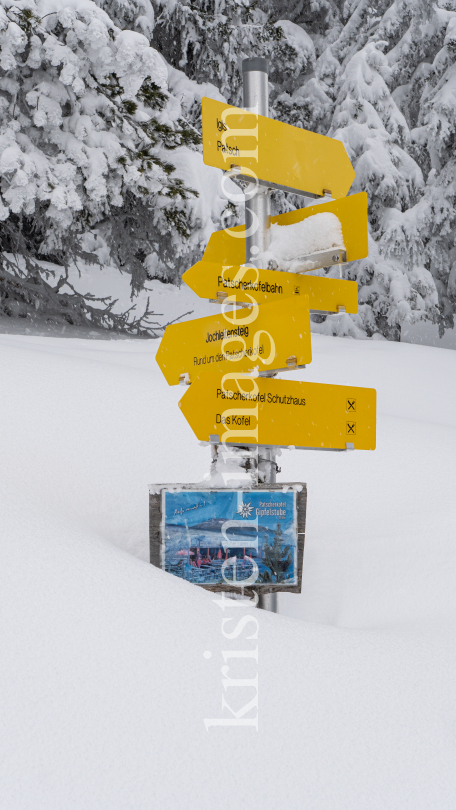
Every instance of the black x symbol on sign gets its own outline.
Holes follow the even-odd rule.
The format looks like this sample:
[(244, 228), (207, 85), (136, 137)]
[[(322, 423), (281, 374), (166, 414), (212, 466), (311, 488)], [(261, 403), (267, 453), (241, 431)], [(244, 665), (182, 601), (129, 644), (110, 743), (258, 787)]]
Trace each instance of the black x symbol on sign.
[(354, 422), (347, 422), (347, 434), (356, 435), (356, 423)]
[(347, 399), (347, 408), (346, 408), (348, 412), (353, 411), (351, 412), (356, 412), (356, 399)]

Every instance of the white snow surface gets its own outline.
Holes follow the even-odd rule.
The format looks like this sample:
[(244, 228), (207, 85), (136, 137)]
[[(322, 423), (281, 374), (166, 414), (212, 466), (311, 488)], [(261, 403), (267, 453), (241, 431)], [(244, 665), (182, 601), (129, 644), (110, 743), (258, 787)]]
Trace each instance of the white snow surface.
[(313, 265), (309, 268), (303, 259), (308, 255), (335, 247), (345, 248), (341, 224), (337, 216), (330, 212), (322, 212), (296, 223), (288, 225), (271, 224), (270, 242), (268, 250), (258, 255), (262, 266), (267, 267), (270, 261), (276, 261), (279, 270), (290, 272), (302, 272), (308, 269), (313, 269)]
[[(71, 288), (83, 295), (90, 294), (96, 298), (91, 305), (95, 308), (103, 308), (105, 304), (102, 299), (110, 299), (113, 303), (112, 311), (118, 315), (132, 308), (128, 319), (130, 322), (144, 314), (149, 301), (149, 307), (157, 316), (152, 321), (161, 327), (174, 319), (189, 320), (217, 313), (220, 309), (206, 299), (200, 299), (185, 283), (179, 288), (173, 284), (166, 284), (157, 279), (146, 280), (143, 287), (132, 298), (131, 283), (131, 275), (110, 264), (89, 264), (81, 261), (76, 266), (75, 262), (68, 267), (68, 279), (71, 286), (62, 285), (62, 291), (71, 293)], [(65, 270), (55, 264), (40, 262), (45, 279), (47, 273), (52, 273), (52, 283), (56, 284)], [(100, 248), (94, 250), (102, 259), (105, 248), (104, 240), (98, 239), (101, 244)], [(0, 320), (0, 332), (5, 322)], [(149, 265), (153, 268), (152, 260)]]
[[(0, 335), (2, 382), (0, 491), (0, 635), (1, 639), (0, 808), (7, 810), (169, 810), (251, 807), (324, 810), (454, 810), (456, 791), (456, 712), (454, 694), (456, 608), (454, 577), (456, 559), (454, 479), (456, 443), (456, 351), (414, 345), (313, 336), (313, 363), (293, 378), (378, 388), (378, 449), (374, 452), (330, 453), (283, 451), (279, 480), (308, 482), (308, 514), (302, 595), (281, 595), (279, 616), (244, 608), (220, 608), (214, 596), (148, 565), (148, 484), (202, 480), (210, 465), (209, 447), (200, 447), (177, 405), (184, 389), (167, 386), (154, 360), (158, 341), (103, 341)], [(255, 695), (253, 687), (223, 687), (221, 667), (227, 665), (230, 678), (259, 678), (258, 727), (205, 727), (204, 719), (232, 716), (222, 708), (222, 696), (237, 711)], [(221, 633), (232, 633), (245, 612), (259, 621), (257, 641), (252, 619), (232, 640)], [(223, 659), (222, 651), (248, 652), (258, 645), (258, 658)]]

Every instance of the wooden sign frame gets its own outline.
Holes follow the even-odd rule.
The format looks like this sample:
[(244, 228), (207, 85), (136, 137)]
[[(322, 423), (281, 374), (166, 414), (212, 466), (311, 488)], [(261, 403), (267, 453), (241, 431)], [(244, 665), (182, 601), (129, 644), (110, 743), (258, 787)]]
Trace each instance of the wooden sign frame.
[[(191, 551), (198, 541), (204, 550), (204, 540), (201, 536), (192, 544), (188, 539), (188, 563), (184, 566), (184, 558), (179, 563), (184, 573), (184, 567), (188, 569), (187, 574), (175, 574), (185, 581), (189, 581), (207, 590), (248, 595), (277, 592), (301, 593), (307, 500), (307, 489), (306, 484), (295, 482), (291, 483), (261, 484), (252, 488), (233, 487), (217, 488), (194, 484), (164, 484), (152, 485), (149, 490), (149, 519), (150, 563), (164, 570), (168, 570), (171, 574), (175, 573), (166, 562), (166, 546), (167, 532), (165, 518), (166, 495), (175, 496), (175, 502), (184, 500), (179, 493), (185, 493), (188, 497), (192, 493), (219, 493), (236, 493), (239, 501), (239, 494), (249, 499), (249, 507), (255, 494), (270, 493), (272, 497), (293, 493), (293, 508), (295, 512), (293, 518), (293, 530), (296, 535), (294, 550), (294, 569), (295, 573), (293, 584), (286, 585), (286, 582), (259, 581), (244, 587), (241, 579), (237, 579), (239, 586), (232, 586), (228, 582), (209, 584), (201, 581), (200, 569), (194, 566), (194, 574), (190, 561), (190, 554), (194, 557), (196, 553)], [(264, 521), (270, 519), (275, 520), (279, 510), (270, 509)], [(241, 519), (234, 521), (227, 517), (226, 522), (232, 527), (234, 523), (248, 527), (248, 523), (244, 524)], [(207, 547), (206, 568), (210, 567), (210, 563), (215, 561), (215, 556), (211, 558)], [(245, 540), (233, 540), (237, 544), (234, 548), (241, 549), (240, 543), (245, 541), (247, 549), (252, 547), (248, 546)], [(279, 497), (270, 503), (284, 503)], [(244, 551), (242, 566), (248, 561)], [(257, 524), (257, 545), (260, 532)], [(227, 546), (227, 543), (220, 540), (220, 546)], [(187, 511), (194, 511), (195, 506), (191, 506)], [(282, 515), (278, 520), (287, 520)], [(205, 530), (197, 528), (199, 533)], [(188, 535), (188, 525), (185, 530)], [(272, 533), (272, 528), (266, 530)], [(179, 551), (173, 554), (183, 554)], [(263, 533), (265, 527), (261, 527)]]

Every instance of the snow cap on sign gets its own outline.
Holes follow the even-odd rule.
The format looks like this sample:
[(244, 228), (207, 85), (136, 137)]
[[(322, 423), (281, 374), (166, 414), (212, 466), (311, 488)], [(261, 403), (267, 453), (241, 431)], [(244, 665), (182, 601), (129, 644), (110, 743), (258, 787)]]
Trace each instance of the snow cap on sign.
[(315, 253), (333, 248), (345, 248), (340, 220), (334, 213), (324, 212), (312, 216), (299, 222), (283, 226), (276, 224), (271, 225), (270, 244), (268, 250), (259, 255), (258, 259), (263, 267), (268, 267), (269, 261), (274, 261), (278, 265), (277, 269), (288, 272), (303, 272), (306, 268), (304, 258)]

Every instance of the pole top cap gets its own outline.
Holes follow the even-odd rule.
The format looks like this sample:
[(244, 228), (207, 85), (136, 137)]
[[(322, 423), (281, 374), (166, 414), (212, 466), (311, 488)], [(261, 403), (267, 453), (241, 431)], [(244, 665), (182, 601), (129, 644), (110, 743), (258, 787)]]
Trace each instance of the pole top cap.
[(247, 58), (242, 61), (242, 73), (254, 71), (259, 71), (263, 72), (268, 73), (269, 61), (267, 58), (259, 57), (255, 57), (253, 58)]

